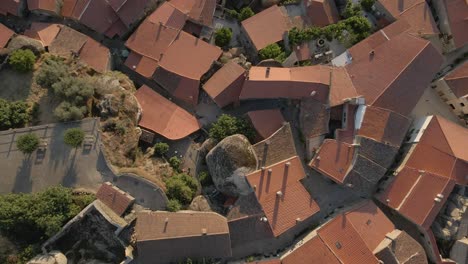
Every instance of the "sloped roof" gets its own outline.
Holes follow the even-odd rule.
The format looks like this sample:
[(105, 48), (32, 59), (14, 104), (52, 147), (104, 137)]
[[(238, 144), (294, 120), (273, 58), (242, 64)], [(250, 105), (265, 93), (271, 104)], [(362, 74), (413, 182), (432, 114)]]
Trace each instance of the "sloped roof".
[(338, 259), (327, 246), (319, 236), (315, 236), (315, 237), (309, 240), (299, 247), (294, 249), (292, 252), (284, 257), (281, 262), (283, 264), (294, 264), (298, 263), (305, 264), (324, 263), (329, 264), (342, 264)]
[(180, 10), (187, 14), (193, 21), (206, 26), (212, 26), (214, 13), (216, 6), (216, 0), (171, 0), (170, 3)]
[(15, 33), (12, 30), (0, 23), (0, 48), (4, 48), (7, 44), (11, 38)]
[(418, 3), (410, 8), (401, 13), (398, 19), (405, 20), (410, 26), (407, 31), (407, 32), (417, 36), (422, 36), (420, 37), (440, 34), (436, 23), (432, 15), (432, 11), (426, 1), (421, 1), (423, 2)]
[(282, 98), (301, 99), (305, 97), (313, 96), (318, 101), (325, 103), (328, 99), (330, 80), (330, 68), (326, 66), (313, 66), (286, 68), (264, 67), (255, 67), (250, 68), (248, 77), (244, 83), (240, 97), (241, 100), (256, 99), (271, 99)]
[[(410, 113), (438, 70), (443, 60), (439, 52), (431, 45), (429, 41), (404, 33), (396, 36), (369, 50), (367, 39), (359, 43), (349, 50), (353, 58), (353, 62), (346, 67), (358, 94), (362, 95), (366, 98), (366, 103), (370, 105), (388, 109), (403, 115), (407, 115)], [(383, 34), (379, 32), (374, 34)], [(412, 87), (410, 90), (406, 87)]]
[(281, 41), (283, 39), (283, 35), (288, 31), (290, 27), (289, 23), (288, 18), (283, 12), (281, 8), (276, 5), (274, 5), (269, 8), (243, 21), (242, 22), (242, 26), (252, 41), (254, 47), (258, 50), (260, 50), (271, 44)]
[(103, 73), (110, 70), (111, 64), (111, 55), (109, 49), (105, 46), (94, 40), (95, 39), (88, 38), (88, 39), (82, 48), (80, 52), (80, 59), (86, 63), (89, 66), (98, 72)]
[(57, 13), (58, 8), (56, 0), (27, 0), (28, 8), (28, 9), (32, 11), (35, 10), (40, 10), (47, 11), (55, 13)]
[(0, 6), (0, 14), (7, 15), (7, 14), (18, 15), (19, 8), (21, 3), (20, 0), (3, 0), (1, 5)]
[(447, 84), (454, 94), (458, 97), (463, 97), (468, 96), (468, 61), (465, 61), (462, 65), (458, 67), (453, 71), (447, 75), (444, 78)]
[(129, 55), (125, 61), (125, 65), (131, 69), (135, 71), (141, 75), (147, 78), (151, 78), (156, 70), (158, 66), (158, 62), (148, 57), (140, 55), (137, 52), (131, 51)]
[(234, 61), (231, 61), (226, 64), (213, 75), (203, 86), (203, 88), (207, 93), (215, 102), (219, 107), (223, 107), (235, 102), (239, 100), (239, 98), (244, 80), (245, 80), (245, 69)]
[(60, 31), (62, 26), (59, 24), (53, 24), (37, 22), (33, 22), (31, 25), (30, 29), (26, 30), (24, 33), (24, 35), (38, 40), (41, 41), (44, 46), (50, 46), (53, 41), (57, 36)]
[(96, 198), (102, 202), (118, 215), (121, 216), (128, 208), (133, 202), (134, 198), (130, 195), (126, 193), (114, 186), (108, 182), (104, 182), (101, 186), (96, 194)]
[(285, 121), (281, 112), (279, 109), (271, 109), (267, 110), (263, 110), (251, 111), (247, 113), (247, 115), (253, 125), (254, 128), (262, 139), (268, 138), (279, 129), (282, 127)]
[(73, 53), (79, 54), (80, 51), (87, 41), (89, 37), (81, 33), (66, 26), (62, 26), (60, 31), (52, 42), (49, 47), (49, 53), (60, 56), (64, 56), (68, 57)]
[(304, 0), (307, 10), (307, 15), (309, 19), (311, 24), (317, 26), (322, 27), (331, 24), (337, 23), (339, 20), (339, 16), (337, 8), (335, 4), (335, 1), (331, 0)]
[(393, 0), (378, 0), (378, 1), (390, 14), (396, 18), (403, 12), (418, 4), (425, 2), (425, 0), (401, 0), (397, 1)]
[(455, 43), (455, 47), (458, 48), (463, 46), (468, 43), (468, 34), (466, 34), (466, 30), (468, 27), (468, 18), (467, 20), (468, 12), (468, 4), (466, 0), (444, 0), (446, 7), (451, 32)]
[(159, 134), (171, 140), (175, 140), (183, 138), (195, 132), (200, 129), (200, 125), (195, 117), (186, 111), (157, 93), (144, 84), (135, 94), (135, 95), (142, 108), (143, 113), (139, 125), (144, 128)]
[(313, 97), (309, 97), (302, 100), (301, 101), (300, 111), (299, 115), (300, 127), (303, 134), (306, 138), (314, 137), (326, 134), (329, 132), (330, 111), (326, 105), (316, 101)]
[(345, 67), (333, 67), (331, 75), (330, 92), (329, 98), (331, 107), (343, 104), (345, 99), (350, 98), (354, 98), (359, 96), (347, 71)]
[(294, 157), (256, 171), (247, 175), (247, 180), (254, 191), (259, 202), (262, 206), (263, 210), (275, 236), (279, 236), (296, 225), (298, 221), (303, 221), (315, 214), (320, 210), (318, 205), (304, 187), (299, 180), (305, 177), (305, 173), (298, 155)]
[(297, 155), (297, 154), (291, 128), (289, 123), (286, 123), (278, 130), (272, 135), (268, 138), (264, 140), (253, 145), (253, 148), (257, 157), (258, 163), (258, 169), (263, 166), (269, 166), (275, 164), (291, 157)]

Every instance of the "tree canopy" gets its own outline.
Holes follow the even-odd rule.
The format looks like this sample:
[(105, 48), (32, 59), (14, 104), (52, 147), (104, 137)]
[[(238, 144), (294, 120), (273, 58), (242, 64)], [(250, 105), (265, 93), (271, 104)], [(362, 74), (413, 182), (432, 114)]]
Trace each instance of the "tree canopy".
[(64, 142), (68, 145), (74, 148), (78, 148), (83, 142), (85, 134), (83, 130), (79, 128), (72, 128), (67, 130), (66, 130), (64, 134)]
[(245, 119), (232, 116), (230, 115), (224, 114), (219, 117), (217, 121), (213, 123), (209, 131), (209, 136), (215, 140), (220, 141), (225, 138), (232, 135), (237, 134), (241, 134), (245, 136), (251, 141), (255, 138), (255, 133), (253, 129), (249, 123)]
[(169, 199), (173, 199), (178, 201), (182, 204), (186, 205), (190, 203), (196, 195), (198, 188), (198, 184), (196, 180), (192, 177), (184, 173), (179, 173), (181, 174), (176, 174), (169, 178), (165, 180), (166, 188), (166, 193)]
[(13, 51), (10, 55), (9, 59), (9, 63), (12, 67), (14, 69), (21, 72), (26, 72), (30, 71), (34, 68), (34, 64), (36, 60), (36, 56), (31, 50), (27, 49), (20, 49)]
[(360, 4), (363, 10), (364, 10), (368, 12), (372, 11), (372, 7), (375, 3), (375, 0), (360, 0)]
[(217, 30), (216, 29), (215, 36), (215, 44), (220, 47), (224, 47), (228, 45), (229, 45), (230, 42), (232, 37), (232, 29), (224, 27)]
[(28, 110), (28, 105), (25, 101), (20, 101), (10, 102), (4, 99), (0, 98), (0, 130), (4, 130), (12, 128), (16, 128), (23, 127), (26, 123), (30, 121), (31, 116)]
[(40, 141), (38, 135), (33, 133), (30, 133), (19, 136), (16, 142), (17, 148), (22, 152), (25, 154), (30, 154), (36, 150), (39, 146)]
[(271, 59), (275, 59), (279, 57), (283, 52), (283, 51), (280, 46), (276, 43), (274, 43), (267, 46), (259, 51), (259, 55), (261, 60)]
[(162, 156), (168, 152), (169, 150), (169, 145), (167, 143), (161, 142), (159, 142), (154, 145), (155, 150), (155, 155)]

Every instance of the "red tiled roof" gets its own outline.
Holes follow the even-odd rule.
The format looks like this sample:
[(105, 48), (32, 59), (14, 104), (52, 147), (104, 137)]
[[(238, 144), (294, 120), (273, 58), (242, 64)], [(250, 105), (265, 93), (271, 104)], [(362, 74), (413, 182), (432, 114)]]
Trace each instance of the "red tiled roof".
[(119, 20), (119, 18), (107, 1), (97, 0), (91, 0), (84, 11), (81, 15), (79, 19), (81, 23), (91, 28), (100, 33), (105, 33), (113, 24)]
[(406, 117), (389, 110), (371, 106), (366, 107), (366, 108), (363, 120), (361, 127), (358, 132), (358, 136), (364, 136), (375, 140), (382, 143), (389, 144), (396, 147), (400, 146), (410, 125), (410, 120)]
[(463, 46), (468, 43), (468, 35), (465, 30), (468, 28), (468, 2), (465, 0), (444, 0), (446, 7), (448, 18), (453, 39), (455, 43), (455, 47), (458, 48)]
[(139, 123), (140, 126), (159, 134), (171, 140), (175, 140), (183, 138), (195, 132), (200, 129), (200, 125), (195, 117), (178, 106), (157, 93), (147, 86), (144, 85), (134, 93), (143, 110), (142, 117)]
[(252, 67), (249, 72), (248, 77), (244, 83), (240, 97), (241, 100), (258, 99), (273, 99), (282, 98), (301, 99), (305, 97), (313, 96), (318, 101), (324, 103), (328, 100), (329, 87), (330, 83), (330, 68), (326, 66), (308, 66), (304, 67), (285, 68), (265, 67)]
[(465, 61), (462, 65), (458, 67), (444, 78), (447, 84), (454, 94), (458, 97), (463, 97), (468, 96), (468, 61)]
[(343, 104), (345, 99), (350, 98), (354, 98), (359, 96), (356, 90), (348, 73), (344, 67), (333, 67), (332, 69), (330, 89), (330, 93), (329, 97), (330, 101), (330, 105), (331, 107)]
[(297, 221), (302, 221), (312, 216), (320, 210), (318, 205), (300, 182), (299, 180), (306, 176), (299, 157), (296, 156), (291, 158), (267, 167), (263, 170), (256, 171), (247, 175), (247, 179), (250, 185), (255, 191), (256, 197), (261, 205), (275, 236), (279, 236), (297, 224)]
[(55, 13), (58, 9), (56, 0), (27, 0), (28, 8), (28, 9), (32, 11), (35, 10), (40, 10), (47, 11)]
[(424, 36), (436, 35), (440, 33), (434, 19), (430, 8), (426, 1), (423, 1), (419, 3), (401, 13), (398, 19), (405, 20), (410, 26), (407, 31), (408, 32), (414, 35), (423, 37)]
[[(396, 36), (371, 49), (367, 39), (359, 43), (349, 50), (353, 58), (353, 62), (346, 66), (355, 88), (359, 94), (364, 96), (367, 104), (388, 109), (403, 115), (407, 115), (410, 113), (438, 70), (442, 62), (442, 58), (439, 52), (427, 41), (404, 33)], [(374, 34), (383, 34), (379, 32)], [(406, 87), (412, 87), (410, 90)]]
[(332, 264), (342, 264), (338, 259), (327, 246), (322, 240), (319, 236), (315, 236), (315, 237), (309, 240), (299, 247), (295, 249), (289, 254), (284, 257), (281, 262), (283, 264), (295, 264), (299, 263), (304, 264), (313, 264), (317, 263)]
[(245, 30), (247, 34), (250, 38), (254, 47), (258, 50), (260, 50), (271, 44), (281, 41), (283, 39), (283, 35), (288, 31), (290, 27), (287, 16), (282, 12), (281, 8), (274, 4), (273, 6), (243, 21), (242, 22), (242, 26)]
[(310, 162), (309, 166), (339, 183), (343, 183), (348, 171), (352, 165), (353, 159), (355, 153), (355, 149), (350, 144), (332, 139), (326, 139), (321, 146), (316, 155), (314, 159)]
[(106, 205), (118, 215), (122, 216), (123, 214), (134, 201), (133, 197), (114, 186), (110, 182), (106, 182), (101, 185), (96, 195), (97, 200), (98, 199)]
[(80, 59), (83, 61), (96, 71), (102, 73), (106, 72), (106, 71), (110, 70), (111, 64), (111, 55), (109, 49), (105, 46), (94, 40), (89, 37), (85, 44), (82, 48), (80, 52)]
[(7, 14), (16, 15), (16, 16), (20, 13), (18, 13), (20, 6), (20, 0), (2, 0), (2, 4), (0, 6), (0, 14), (7, 15)]
[(207, 93), (215, 102), (219, 107), (223, 107), (235, 102), (239, 100), (239, 98), (244, 80), (245, 80), (245, 69), (235, 62), (234, 61), (230, 61), (214, 74), (203, 86), (203, 88)]
[(282, 127), (285, 121), (279, 109), (272, 109), (270, 110), (265, 110), (251, 111), (247, 113), (248, 116), (255, 129), (261, 138), (262, 140), (269, 137), (279, 129)]
[(394, 18), (398, 18), (399, 15), (403, 12), (418, 4), (425, 2), (425, 0), (401, 0), (397, 1), (393, 0), (380, 0), (378, 1)]
[(44, 46), (50, 46), (55, 38), (56, 38), (61, 29), (61, 25), (57, 24), (42, 23), (38, 22), (33, 22), (31, 25), (30, 29), (26, 30), (24, 33), (24, 35), (38, 40), (41, 41)]
[(135, 71), (141, 75), (147, 78), (151, 78), (156, 70), (158, 66), (158, 62), (148, 57), (140, 55), (137, 52), (131, 51), (125, 62), (125, 65), (131, 69)]
[(203, 25), (208, 26), (212, 26), (213, 18), (216, 6), (216, 0), (170, 0), (170, 3), (180, 10), (185, 13), (194, 21)]
[(85, 9), (88, 4), (91, 0), (64, 0), (61, 12), (64, 17), (71, 17), (75, 19), (79, 19), (82, 13)]
[(4, 48), (8, 43), (12, 36), (15, 34), (12, 30), (0, 23), (0, 48)]
[(151, 1), (152, 0), (124, 0), (124, 3), (119, 6), (121, 7), (116, 10), (114, 7), (116, 7), (115, 3), (122, 2), (122, 0), (114, 0), (114, 4), (113, 8), (117, 13), (117, 14), (122, 22), (126, 27), (130, 27), (132, 23), (134, 23), (137, 18), (142, 15), (143, 15), (143, 12)]
[(309, 19), (311, 24), (317, 26), (321, 27), (336, 23), (339, 21), (339, 16), (337, 8), (335, 4), (335, 1), (331, 0), (304, 0), (305, 5), (307, 10), (307, 15)]

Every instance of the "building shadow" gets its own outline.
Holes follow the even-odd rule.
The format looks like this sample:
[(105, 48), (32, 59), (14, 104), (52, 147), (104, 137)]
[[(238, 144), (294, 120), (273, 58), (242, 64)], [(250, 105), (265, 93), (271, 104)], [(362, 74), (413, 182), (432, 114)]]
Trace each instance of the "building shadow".
[(30, 193), (32, 190), (32, 181), (31, 176), (32, 164), (33, 160), (32, 155), (27, 155), (29, 156), (25, 156), (20, 167), (18, 168), (16, 176), (14, 185), (12, 191), (14, 193)]

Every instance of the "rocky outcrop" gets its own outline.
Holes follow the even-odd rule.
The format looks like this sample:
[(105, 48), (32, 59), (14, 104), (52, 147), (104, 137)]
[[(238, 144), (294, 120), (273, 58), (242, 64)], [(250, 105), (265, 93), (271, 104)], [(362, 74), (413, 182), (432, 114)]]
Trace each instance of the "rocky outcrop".
[(220, 142), (210, 151), (206, 157), (206, 160), (210, 174), (217, 189), (221, 192), (227, 195), (236, 197), (242, 194), (246, 194), (251, 191), (245, 178), (246, 174), (256, 169), (257, 161), (254, 150), (246, 137), (242, 135), (235, 135), (225, 138)]
[(202, 195), (199, 195), (193, 199), (188, 209), (193, 211), (197, 211), (208, 212), (212, 211), (209, 201)]
[(41, 42), (40, 41), (24, 36), (20, 35), (11, 39), (9, 43), (8, 44), (7, 48), (12, 51), (14, 50), (26, 48), (31, 50), (37, 55), (45, 51), (45, 50)]
[(58, 251), (53, 251), (47, 254), (39, 255), (27, 262), (27, 264), (67, 264), (67, 259), (65, 255)]
[(453, 241), (465, 237), (467, 234), (467, 227), (466, 227), (468, 220), (468, 199), (466, 195), (468, 191), (468, 188), (459, 186), (457, 186), (454, 192), (449, 196), (445, 206), (441, 211), (441, 212), (432, 226), (432, 229), (436, 238), (445, 241)]

